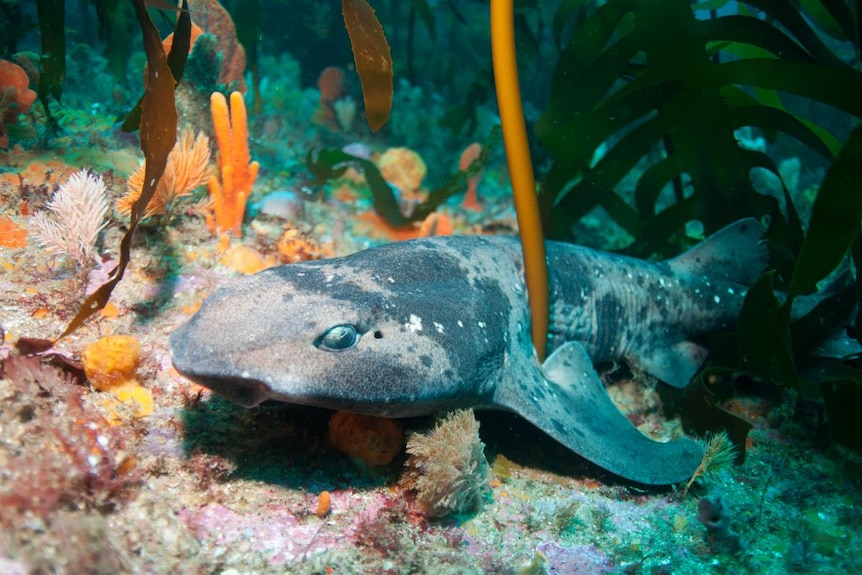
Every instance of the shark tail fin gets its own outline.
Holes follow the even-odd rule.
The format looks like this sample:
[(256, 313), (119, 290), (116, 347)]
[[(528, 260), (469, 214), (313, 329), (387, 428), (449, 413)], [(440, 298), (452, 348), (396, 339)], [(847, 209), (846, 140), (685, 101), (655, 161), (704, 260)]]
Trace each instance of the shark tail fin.
[(761, 223), (751, 217), (728, 225), (681, 255), (666, 261), (667, 265), (676, 273), (697, 275), (704, 274), (748, 286), (752, 284), (763, 274), (767, 267), (769, 254), (765, 242), (761, 241), (765, 231)]

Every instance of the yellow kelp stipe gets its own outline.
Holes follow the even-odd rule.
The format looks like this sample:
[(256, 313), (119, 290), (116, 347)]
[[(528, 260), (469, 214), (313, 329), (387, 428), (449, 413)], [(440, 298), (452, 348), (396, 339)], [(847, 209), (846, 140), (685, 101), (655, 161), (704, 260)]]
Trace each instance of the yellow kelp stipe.
[(540, 361), (544, 360), (547, 340), (549, 305), (547, 265), (534, 176), (532, 168), (518, 80), (514, 33), (513, 0), (491, 0), (491, 33), (493, 64), (498, 102), (508, 163), (521, 239), (525, 270), (525, 276), (531, 313), (532, 340)]

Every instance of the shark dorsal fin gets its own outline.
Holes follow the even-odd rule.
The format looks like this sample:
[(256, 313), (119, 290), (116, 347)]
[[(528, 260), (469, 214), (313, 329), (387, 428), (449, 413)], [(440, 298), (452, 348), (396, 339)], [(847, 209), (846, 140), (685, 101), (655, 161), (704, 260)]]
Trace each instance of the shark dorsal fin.
[(693, 275), (702, 274), (750, 286), (761, 276), (768, 264), (768, 251), (765, 242), (761, 241), (764, 231), (762, 224), (753, 218), (748, 218), (736, 222), (727, 226), (681, 255), (665, 262), (676, 273)]

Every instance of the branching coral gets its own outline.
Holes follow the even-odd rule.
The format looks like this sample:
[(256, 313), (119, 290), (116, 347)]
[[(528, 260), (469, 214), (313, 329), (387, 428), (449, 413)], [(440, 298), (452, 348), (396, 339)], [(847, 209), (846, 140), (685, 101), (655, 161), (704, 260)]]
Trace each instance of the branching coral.
[[(209, 175), (210, 152), (209, 139), (205, 134), (199, 133), (196, 138), (190, 130), (184, 130), (168, 157), (167, 163), (163, 177), (159, 181), (155, 193), (146, 207), (144, 217), (163, 215), (170, 220), (178, 200), (189, 195), (194, 190), (207, 182)], [(131, 174), (127, 181), (128, 192), (117, 202), (117, 209), (126, 216), (130, 215), (133, 204), (140, 196), (143, 186), (146, 165), (143, 164)]]
[(484, 455), (484, 446), (478, 435), (479, 425), (470, 409), (448, 414), (429, 434), (416, 434), (409, 439), (407, 445), (408, 459), (402, 484), (405, 488), (416, 491), (416, 499), (420, 512), (430, 517), (437, 518), (456, 513), (470, 512), (477, 508), (490, 489), (490, 468)]

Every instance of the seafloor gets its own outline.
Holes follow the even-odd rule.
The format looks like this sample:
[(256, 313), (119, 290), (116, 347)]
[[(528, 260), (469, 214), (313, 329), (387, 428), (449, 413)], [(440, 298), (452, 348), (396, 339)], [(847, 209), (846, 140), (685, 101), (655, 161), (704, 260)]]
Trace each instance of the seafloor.
[[(116, 260), (125, 219), (114, 212), (98, 246), (104, 262), (83, 281), (73, 263), (50, 255), (30, 239), (20, 248), (9, 239), (0, 250), (0, 359), (5, 365), (0, 390), (0, 574), (51, 573), (537, 573), (568, 574), (629, 573), (862, 573), (860, 460), (829, 443), (820, 406), (766, 385), (741, 385), (734, 399), (722, 406), (753, 423), (744, 461), (695, 484), (690, 488), (647, 489), (620, 481), (579, 458), (511, 414), (478, 413), (487, 458), (492, 466), (491, 493), (476, 512), (432, 521), (417, 511), (412, 494), (399, 485), (405, 455), (382, 468), (369, 467), (333, 449), (327, 435), (328, 412), (282, 404), (243, 410), (187, 381), (171, 367), (167, 338), (219, 284), (264, 266), (309, 257), (344, 255), (395, 238), (371, 213), (370, 198), (360, 182), (344, 180), (293, 198), (281, 216), (257, 211), (247, 216), (243, 238), (227, 243), (213, 234), (194, 201), (168, 222), (158, 220), (138, 231), (131, 264), (107, 308), (40, 358), (26, 359), (15, 346), (20, 338), (57, 338), (85, 297)], [(113, 202), (126, 191), (124, 181), (142, 156), (134, 138), (119, 133), (108, 117), (68, 108), (63, 133), (44, 145), (16, 146), (0, 154), (0, 215), (13, 223), (3, 233), (20, 232), (70, 173), (83, 167), (104, 175)], [(135, 381), (152, 395), (153, 411), (147, 415), (87, 382), (78, 365), (87, 345), (108, 335), (133, 336), (143, 349)], [(457, 233), (512, 233), (515, 226), (500, 152), (493, 156), (479, 184), (481, 211), (463, 209), (460, 196), (441, 209)], [(263, 164), (251, 203), (274, 191), (310, 187), (300, 163), (306, 142), (297, 134), (293, 164), (287, 165), (274, 137), (267, 148), (265, 120), (252, 118), (252, 152)], [(643, 431), (663, 438), (680, 433), (678, 422), (662, 420), (660, 399), (653, 386), (623, 380), (610, 386), (613, 397)], [(451, 173), (458, 162), (454, 151), (449, 166), (430, 165), (430, 172)], [(709, 531), (697, 509), (708, 504), (713, 514)], [(406, 420), (406, 431), (428, 428), (429, 420)], [(319, 493), (331, 493), (331, 509), (319, 512)], [(276, 247), (286, 229), (294, 230), (293, 239)]]

